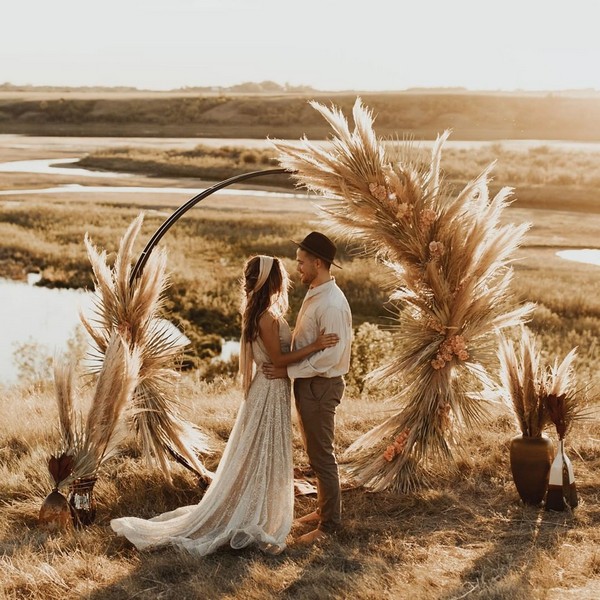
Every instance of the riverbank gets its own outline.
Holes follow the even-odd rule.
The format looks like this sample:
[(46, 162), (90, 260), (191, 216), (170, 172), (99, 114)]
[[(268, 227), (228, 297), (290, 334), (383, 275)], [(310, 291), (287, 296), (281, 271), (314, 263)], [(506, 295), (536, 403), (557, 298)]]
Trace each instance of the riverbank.
[[(142, 174), (121, 174), (105, 177), (63, 173), (54, 176), (49, 168), (46, 173), (0, 172), (0, 276), (22, 280), (31, 270), (42, 272), (44, 286), (91, 288), (91, 274), (82, 241), (87, 230), (95, 243), (113, 252), (121, 233), (140, 210), (147, 212), (140, 243), (144, 243), (175, 209), (211, 183), (197, 178), (156, 177)], [(287, 193), (270, 193), (253, 196), (230, 190), (213, 195), (185, 215), (162, 241), (169, 250), (169, 268), (172, 273), (169, 310), (182, 324), (193, 343), (192, 354), (205, 358), (219, 352), (221, 338), (239, 336), (238, 279), (243, 260), (251, 254), (269, 252), (286, 258), (287, 267), (294, 272), (293, 249), (288, 242), (321, 225), (310, 199), (292, 197)], [(533, 226), (515, 263), (515, 294), (521, 299), (539, 303), (531, 325), (550, 347), (569, 349), (574, 345), (582, 347), (582, 366), (588, 372), (593, 374), (600, 351), (592, 341), (600, 332), (600, 283), (593, 266), (567, 262), (555, 256), (558, 249), (597, 248), (597, 232), (600, 228), (599, 204), (592, 186), (536, 185), (516, 187), (516, 200), (503, 217), (514, 223), (531, 222)], [(383, 269), (358, 256), (351, 246), (340, 250), (345, 269), (335, 276), (350, 294), (357, 327), (362, 322), (389, 324)], [(475, 149), (453, 148), (448, 153), (457, 164), (476, 172), (496, 149), (503, 156), (540, 161), (540, 170), (549, 169), (559, 150), (505, 151), (489, 145)], [(116, 140), (54, 139), (52, 153), (82, 158), (93, 148), (105, 143), (110, 149)], [(40, 155), (48, 138), (42, 138), (37, 148), (33, 138), (0, 138), (7, 142), (1, 150), (13, 160)], [(292, 291), (292, 322), (304, 292), (298, 284)], [(188, 141), (170, 140), (168, 152), (195, 148)], [(578, 160), (593, 161), (594, 153), (572, 155)], [(495, 182), (505, 185), (507, 169), (500, 176), (494, 170)], [(572, 169), (585, 175), (585, 167)], [(562, 153), (565, 162), (572, 154)]]

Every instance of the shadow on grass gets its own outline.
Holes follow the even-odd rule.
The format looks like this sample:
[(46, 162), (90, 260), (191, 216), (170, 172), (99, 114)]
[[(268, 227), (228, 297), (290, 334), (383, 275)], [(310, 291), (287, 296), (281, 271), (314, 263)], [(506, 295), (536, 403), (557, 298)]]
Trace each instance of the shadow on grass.
[[(409, 495), (367, 492), (361, 489), (348, 490), (343, 493), (345, 529), (320, 545), (305, 547), (291, 543), (282, 556), (270, 557), (253, 548), (237, 551), (225, 549), (201, 559), (170, 548), (139, 552), (126, 540), (113, 534), (107, 525), (110, 518), (120, 516), (119, 507), (124, 506), (141, 516), (152, 516), (151, 507), (169, 510), (175, 504), (194, 503), (195, 492), (168, 493), (167, 503), (164, 481), (146, 479), (146, 487), (140, 497), (140, 482), (127, 477), (119, 488), (119, 501), (102, 509), (96, 525), (69, 542), (63, 550), (78, 551), (82, 548), (93, 550), (97, 560), (107, 560), (118, 568), (118, 575), (107, 584), (97, 580), (85, 597), (91, 600), (131, 598), (193, 599), (256, 598), (302, 599), (404, 597), (413, 599), (504, 598), (536, 598), (529, 575), (542, 554), (551, 554), (571, 528), (600, 526), (600, 511), (595, 509), (597, 496), (592, 486), (580, 490), (584, 503), (575, 513), (555, 513), (521, 505), (516, 492), (495, 484), (485, 477), (475, 481), (450, 481), (440, 487)], [(297, 515), (314, 509), (315, 499), (298, 497), (296, 505)], [(33, 508), (23, 524), (34, 527)], [(293, 531), (294, 537), (305, 532), (306, 528)]]
[(546, 511), (542, 506), (537, 507), (524, 505), (517, 497), (506, 499), (506, 505), (497, 507), (498, 514), (492, 536), (485, 538), (480, 530), (476, 536), (471, 531), (466, 545), (473, 544), (483, 545), (483, 549), (468, 568), (460, 573), (460, 583), (451, 587), (440, 598), (446, 600), (451, 600), (466, 597), (473, 599), (478, 598), (509, 598), (513, 600), (527, 600), (544, 596), (547, 587), (552, 585), (552, 579), (548, 580), (543, 589), (536, 589), (536, 581), (545, 576), (539, 560), (552, 556), (553, 551), (561, 547), (570, 531), (578, 527), (576, 515), (568, 508), (563, 512)]

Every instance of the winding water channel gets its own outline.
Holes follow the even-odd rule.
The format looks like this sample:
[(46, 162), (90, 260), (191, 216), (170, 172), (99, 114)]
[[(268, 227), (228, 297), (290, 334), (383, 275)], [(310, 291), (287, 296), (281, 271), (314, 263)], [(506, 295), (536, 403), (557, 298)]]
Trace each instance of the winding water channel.
[[(35, 344), (47, 357), (64, 348), (68, 339), (72, 337), (79, 322), (79, 311), (91, 309), (91, 294), (76, 290), (52, 289), (34, 286), (35, 277), (27, 283), (0, 280), (0, 384), (10, 384), (16, 382), (18, 374), (14, 358), (15, 352), (25, 344)], [(19, 196), (36, 194), (97, 192), (122, 194), (143, 192), (149, 194), (179, 194), (191, 197), (201, 192), (199, 188), (85, 185), (81, 184), (64, 184), (40, 189), (0, 189), (0, 196)], [(66, 157), (62, 158), (15, 161), (0, 163), (0, 172), (9, 172), (99, 178), (126, 178), (132, 175), (124, 173), (104, 172), (64, 166), (76, 162), (80, 158)], [(586, 263), (600, 266), (600, 250), (594, 249), (559, 250), (556, 254), (562, 259)], [(225, 194), (286, 198), (309, 198), (307, 194), (273, 192), (257, 190), (223, 189), (218, 193)], [(600, 144), (583, 144), (573, 142), (570, 147), (577, 150), (600, 151)], [(511, 143), (521, 148), (553, 144), (548, 142), (527, 140)], [(232, 352), (237, 352), (237, 342), (231, 341), (224, 344), (222, 358), (228, 358)], [(457, 146), (468, 147), (481, 146), (483, 142), (452, 142)], [(239, 145), (246, 140), (217, 140), (221, 144)], [(266, 144), (264, 140), (251, 140), (251, 145)], [(194, 144), (205, 143), (206, 140), (193, 140)], [(569, 148), (569, 143), (559, 142), (560, 146)], [(10, 205), (5, 200), (1, 204)]]

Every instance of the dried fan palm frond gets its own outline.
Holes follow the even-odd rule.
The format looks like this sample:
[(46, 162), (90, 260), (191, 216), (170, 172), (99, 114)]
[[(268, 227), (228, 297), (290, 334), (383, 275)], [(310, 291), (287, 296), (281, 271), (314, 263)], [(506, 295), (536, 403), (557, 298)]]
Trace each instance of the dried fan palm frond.
[(354, 442), (344, 456), (356, 481), (374, 489), (408, 490), (422, 482), (431, 462), (448, 462), (460, 447), (457, 430), (478, 424), (494, 383), (491, 376), (497, 361), (497, 331), (522, 323), (532, 309), (531, 305), (517, 306), (509, 290), (513, 274), (509, 261), (529, 226), (501, 225), (500, 218), (511, 197), (507, 187), (490, 200), (487, 187), (491, 165), (454, 197), (450, 194), (440, 174), (441, 148), (449, 133), (438, 136), (429, 161), (425, 161), (406, 144), (399, 150), (377, 138), (373, 130), (373, 116), (357, 98), (353, 111), (353, 131), (339, 109), (311, 103), (331, 125), (334, 135), (327, 147), (318, 147), (303, 138), (299, 146), (274, 140), (282, 166), (291, 171), (298, 183), (333, 201), (321, 211), (331, 232), (361, 245), (390, 268), (392, 282), (390, 299), (398, 304), (397, 332), (403, 341), (394, 359), (371, 375), (374, 380), (400, 375), (406, 385), (391, 401), (399, 405), (398, 412)]
[(139, 382), (132, 401), (132, 421), (143, 453), (149, 463), (158, 465), (167, 479), (171, 479), (171, 464), (168, 458), (175, 458), (206, 480), (211, 476), (197, 456), (209, 452), (208, 438), (197, 428), (188, 423), (179, 415), (175, 387), (178, 374), (175, 368), (181, 355), (181, 350), (189, 341), (170, 322), (160, 318), (168, 280), (166, 272), (166, 252), (162, 249), (154, 250), (138, 277), (131, 282), (131, 273), (134, 260), (133, 248), (144, 218), (140, 215), (131, 224), (122, 238), (113, 267), (108, 266), (106, 253), (98, 251), (86, 236), (85, 242), (95, 278), (96, 295), (94, 315), (89, 319), (82, 315), (80, 320), (93, 339), (96, 368), (104, 363), (108, 341), (116, 331), (139, 353), (140, 363)]

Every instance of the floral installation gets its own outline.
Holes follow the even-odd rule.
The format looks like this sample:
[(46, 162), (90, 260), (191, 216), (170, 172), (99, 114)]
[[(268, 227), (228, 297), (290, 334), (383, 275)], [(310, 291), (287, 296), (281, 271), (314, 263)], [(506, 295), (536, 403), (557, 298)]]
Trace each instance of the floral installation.
[(495, 385), (491, 375), (497, 364), (497, 332), (522, 323), (532, 309), (530, 305), (519, 305), (509, 290), (512, 278), (511, 257), (529, 226), (499, 223), (510, 198), (511, 190), (506, 187), (490, 199), (487, 184), (492, 164), (455, 196), (440, 178), (441, 149), (450, 132), (446, 132), (435, 142), (430, 161), (422, 160), (409, 143), (386, 143), (374, 134), (372, 113), (357, 99), (353, 109), (354, 127), (353, 131), (339, 108), (310, 103), (328, 122), (334, 131), (328, 145), (316, 145), (303, 137), (300, 145), (274, 140), (282, 166), (291, 172), (299, 184), (334, 202), (321, 210), (331, 232), (361, 245), (389, 268), (392, 276), (390, 300), (397, 306), (396, 328), (399, 340), (396, 357), (371, 375), (375, 382), (401, 375), (404, 386), (389, 400), (398, 407), (394, 414), (355, 441), (344, 454), (349, 473), (358, 483), (374, 490), (410, 491), (425, 482), (430, 465), (450, 462), (460, 445), (456, 432), (479, 423), (485, 412), (486, 399)]
[(60, 442), (58, 451), (49, 459), (49, 469), (56, 490), (77, 480), (95, 478), (101, 466), (119, 451), (126, 435), (133, 429), (147, 462), (158, 466), (167, 480), (171, 480), (171, 458), (177, 459), (207, 481), (211, 475), (198, 456), (209, 451), (206, 435), (179, 415), (175, 383), (178, 377), (176, 366), (186, 339), (170, 322), (159, 317), (167, 283), (165, 250), (154, 250), (139, 278), (132, 280), (133, 247), (143, 221), (141, 214), (129, 226), (121, 241), (113, 266), (108, 265), (106, 251), (99, 252), (91, 243), (86, 234), (85, 242), (95, 279), (94, 313), (91, 317), (81, 316), (81, 320), (92, 339), (93, 349), (90, 355), (90, 373), (95, 379), (95, 391), (86, 417), (75, 407), (84, 394), (75, 384), (75, 365), (66, 357), (56, 358), (54, 368), (55, 395), (58, 407)]

